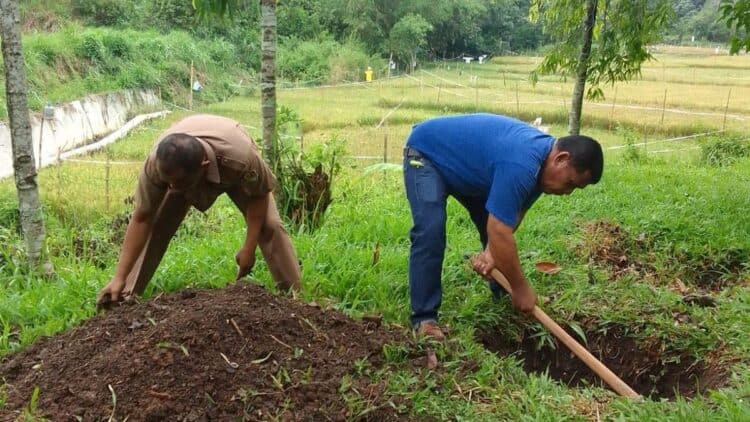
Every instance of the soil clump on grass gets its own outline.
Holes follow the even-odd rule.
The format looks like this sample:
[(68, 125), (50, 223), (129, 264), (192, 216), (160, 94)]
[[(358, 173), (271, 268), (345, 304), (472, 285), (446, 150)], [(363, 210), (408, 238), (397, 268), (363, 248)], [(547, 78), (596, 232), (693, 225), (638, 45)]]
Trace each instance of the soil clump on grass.
[[(711, 354), (706, 359), (698, 360), (687, 354), (670, 354), (661, 342), (640, 343), (625, 334), (621, 327), (615, 327), (603, 332), (587, 332), (585, 345), (591, 353), (639, 394), (654, 399), (674, 399), (677, 395), (690, 398), (724, 386), (727, 380), (727, 367)], [(591, 370), (563, 344), (550, 337), (545, 341), (540, 341), (542, 337), (527, 330), (523, 332), (521, 340), (498, 335), (500, 328), (479, 330), (476, 337), (485, 348), (502, 356), (514, 355), (523, 361), (523, 367), (527, 372), (548, 373), (550, 377), (569, 386), (578, 387), (591, 385), (608, 388), (595, 373)], [(576, 334), (568, 330), (572, 337), (579, 339)], [(552, 336), (545, 332), (544, 336)]]
[(55, 336), (42, 339), (24, 350), (1, 359), (0, 370), (5, 382), (6, 405), (0, 411), (0, 420), (14, 420), (30, 407), (35, 388), (40, 389), (33, 414), (55, 420), (157, 420), (201, 421), (214, 420), (402, 420), (408, 407), (401, 398), (387, 396), (383, 383), (371, 377), (383, 363), (383, 349), (387, 344), (406, 341), (403, 333), (381, 327), (378, 319), (355, 321), (337, 311), (271, 294), (258, 285), (240, 282), (222, 289), (210, 290), (189, 290), (162, 295), (141, 304), (125, 304), (90, 319), (80, 326)]

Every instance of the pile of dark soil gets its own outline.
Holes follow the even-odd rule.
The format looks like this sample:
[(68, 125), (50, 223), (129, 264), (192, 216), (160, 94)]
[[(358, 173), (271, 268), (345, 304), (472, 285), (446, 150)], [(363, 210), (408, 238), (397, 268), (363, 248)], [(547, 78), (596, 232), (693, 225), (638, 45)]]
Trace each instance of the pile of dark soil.
[[(654, 399), (673, 399), (678, 395), (682, 397), (690, 398), (724, 386), (727, 381), (727, 366), (712, 354), (699, 361), (687, 354), (678, 354), (667, 352), (664, 344), (660, 342), (652, 342), (648, 344), (639, 343), (635, 339), (623, 334), (624, 329), (614, 327), (604, 333), (590, 331), (586, 333), (587, 347), (592, 354), (637, 392), (642, 395)], [(520, 340), (498, 335), (500, 328), (480, 330), (477, 335), (480, 342), (489, 350), (502, 355), (515, 355), (522, 359), (524, 368), (527, 372), (548, 373), (551, 378), (570, 386), (585, 386), (590, 385), (608, 388), (597, 375), (591, 370), (563, 344), (553, 340), (553, 344), (541, 344), (538, 337), (529, 332), (524, 332)], [(577, 339), (577, 335), (569, 331), (573, 337)]]
[[(189, 290), (160, 296), (145, 303), (124, 305), (89, 320), (75, 329), (37, 342), (19, 353), (5, 357), (0, 365), (0, 371), (6, 382), (7, 403), (0, 413), (0, 420), (13, 420), (32, 406), (35, 415), (55, 420), (167, 420), (190, 421), (221, 420), (400, 420), (407, 404), (385, 394), (383, 385), (368, 376), (383, 364), (383, 348), (387, 343), (404, 341), (403, 335), (380, 327), (378, 321), (355, 321), (338, 312), (272, 295), (259, 286), (240, 282), (219, 290)], [(30, 406), (35, 387), (40, 390), (36, 405)]]

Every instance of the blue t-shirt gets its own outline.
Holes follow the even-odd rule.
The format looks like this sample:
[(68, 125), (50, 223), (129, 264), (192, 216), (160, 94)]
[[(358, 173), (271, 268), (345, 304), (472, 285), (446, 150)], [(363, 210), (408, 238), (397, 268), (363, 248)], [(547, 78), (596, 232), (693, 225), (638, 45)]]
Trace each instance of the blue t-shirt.
[(541, 194), (537, 186), (539, 172), (555, 141), (553, 137), (521, 121), (504, 116), (489, 114), (472, 114), (435, 118), (415, 125), (405, 145), (419, 151), (435, 165), (451, 192), (462, 196), (486, 198), (486, 210), (499, 220), (511, 227), (517, 226), (520, 211), (528, 209)]

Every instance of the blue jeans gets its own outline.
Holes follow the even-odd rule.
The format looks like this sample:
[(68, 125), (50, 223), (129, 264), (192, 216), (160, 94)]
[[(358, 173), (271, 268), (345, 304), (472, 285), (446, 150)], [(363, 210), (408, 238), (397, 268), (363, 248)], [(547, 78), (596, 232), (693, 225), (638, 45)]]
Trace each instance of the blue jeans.
[[(487, 224), (488, 214), (485, 208), (486, 198), (463, 196), (451, 191), (431, 161), (413, 149), (407, 147), (404, 154), (404, 183), (413, 218), (413, 226), (410, 232), (411, 246), (409, 260), (409, 286), (412, 311), (411, 322), (415, 326), (424, 321), (431, 320), (437, 321), (442, 296), (441, 275), (446, 243), (446, 202), (449, 195), (455, 197), (468, 211), (479, 233), (483, 249), (487, 246)], [(496, 296), (502, 290), (494, 283), (489, 284)]]

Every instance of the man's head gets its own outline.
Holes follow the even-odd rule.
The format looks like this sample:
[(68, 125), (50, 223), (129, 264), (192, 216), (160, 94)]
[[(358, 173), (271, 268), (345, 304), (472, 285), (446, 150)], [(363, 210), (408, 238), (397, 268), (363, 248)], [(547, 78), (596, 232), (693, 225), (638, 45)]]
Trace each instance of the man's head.
[(595, 184), (600, 180), (603, 169), (603, 156), (602, 149), (599, 143), (590, 137), (579, 135), (572, 135), (559, 138), (544, 163), (539, 180), (540, 187), (543, 192), (548, 194), (565, 195), (572, 193), (575, 188), (581, 189), (590, 184)]
[(158, 170), (163, 183), (169, 184), (170, 190), (183, 191), (195, 186), (203, 175), (209, 162), (206, 158), (206, 154), (202, 145), (195, 137), (185, 134), (169, 134), (159, 143), (156, 153), (156, 161)]

